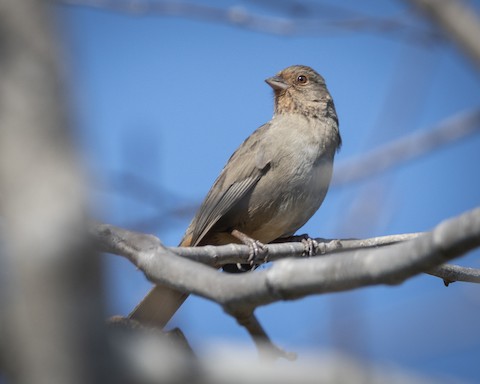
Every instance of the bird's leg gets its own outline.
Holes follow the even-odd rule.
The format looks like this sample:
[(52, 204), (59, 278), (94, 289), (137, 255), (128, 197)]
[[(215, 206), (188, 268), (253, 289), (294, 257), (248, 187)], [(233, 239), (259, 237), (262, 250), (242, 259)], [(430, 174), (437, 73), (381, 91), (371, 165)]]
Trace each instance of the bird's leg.
[(249, 247), (250, 251), (249, 254), (248, 263), (253, 267), (255, 263), (261, 260), (265, 264), (268, 260), (268, 247), (264, 244), (259, 241), (252, 238), (247, 235), (246, 234), (235, 229), (231, 233), (232, 237), (233, 236)]

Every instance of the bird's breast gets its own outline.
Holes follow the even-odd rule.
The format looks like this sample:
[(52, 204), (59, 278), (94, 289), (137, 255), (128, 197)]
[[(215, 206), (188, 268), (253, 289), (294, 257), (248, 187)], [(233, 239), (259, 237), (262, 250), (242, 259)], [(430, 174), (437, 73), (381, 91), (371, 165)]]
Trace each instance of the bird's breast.
[(272, 158), (270, 170), (261, 178), (252, 193), (248, 209), (250, 220), (259, 223), (258, 227), (251, 236), (267, 243), (279, 237), (288, 236), (296, 232), (317, 210), (324, 200), (331, 179), (334, 151), (328, 150), (321, 138), (290, 135), (281, 147)]

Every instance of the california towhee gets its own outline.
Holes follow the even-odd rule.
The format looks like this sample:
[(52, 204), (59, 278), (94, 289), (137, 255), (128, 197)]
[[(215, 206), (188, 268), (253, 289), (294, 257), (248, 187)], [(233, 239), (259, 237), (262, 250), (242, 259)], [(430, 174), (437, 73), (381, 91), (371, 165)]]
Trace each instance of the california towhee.
[[(287, 68), (265, 81), (274, 89), (274, 113), (272, 119), (252, 133), (232, 155), (213, 185), (185, 233), (179, 246), (222, 245), (239, 241), (231, 232), (235, 230), (263, 243), (268, 243), (279, 238), (291, 236), (306, 223), (322, 204), (330, 183), (334, 156), (341, 144), (337, 117), (333, 101), (322, 76), (309, 67), (296, 65)], [(164, 286), (155, 286), (131, 313), (130, 318), (149, 324), (163, 327), (188, 296)]]

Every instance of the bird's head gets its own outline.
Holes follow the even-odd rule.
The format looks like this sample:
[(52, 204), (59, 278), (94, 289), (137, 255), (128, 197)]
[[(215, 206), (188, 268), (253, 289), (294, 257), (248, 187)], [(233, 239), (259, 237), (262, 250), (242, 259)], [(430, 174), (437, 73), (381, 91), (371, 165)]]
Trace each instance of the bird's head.
[(265, 80), (274, 90), (275, 104), (275, 114), (288, 113), (301, 113), (311, 115), (316, 109), (324, 109), (327, 103), (332, 101), (332, 99), (327, 89), (324, 78), (311, 68), (307, 66), (295, 65), (286, 68), (275, 75)]

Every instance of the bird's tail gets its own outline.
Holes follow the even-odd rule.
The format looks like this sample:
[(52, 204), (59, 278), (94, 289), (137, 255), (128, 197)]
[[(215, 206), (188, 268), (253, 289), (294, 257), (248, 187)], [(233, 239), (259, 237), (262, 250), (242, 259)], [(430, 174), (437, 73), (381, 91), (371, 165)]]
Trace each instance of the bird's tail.
[[(161, 285), (156, 285), (142, 300), (133, 310), (128, 317), (143, 324), (160, 328), (163, 328), (173, 316), (189, 295), (188, 294), (180, 292), (169, 287)], [(187, 237), (182, 240), (179, 246), (190, 246), (190, 239)]]

